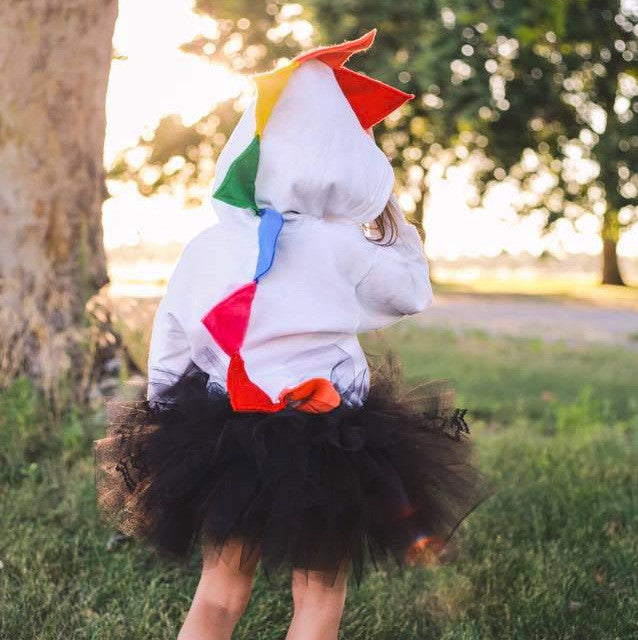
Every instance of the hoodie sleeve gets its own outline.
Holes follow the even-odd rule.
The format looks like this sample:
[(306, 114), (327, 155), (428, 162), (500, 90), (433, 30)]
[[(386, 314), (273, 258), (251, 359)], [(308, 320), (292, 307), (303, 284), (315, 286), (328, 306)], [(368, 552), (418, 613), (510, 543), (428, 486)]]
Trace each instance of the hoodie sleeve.
[(161, 393), (163, 389), (173, 383), (183, 373), (190, 362), (190, 346), (185, 333), (176, 315), (171, 309), (171, 297), (167, 294), (161, 301), (157, 309), (154, 319), (148, 359), (148, 376), (147, 399), (151, 400)]
[(147, 399), (151, 400), (160, 394), (163, 389), (175, 382), (191, 362), (191, 350), (189, 341), (180, 316), (180, 310), (185, 308), (191, 267), (192, 241), (185, 246), (168, 282), (165, 294), (158, 306), (154, 318), (148, 358), (148, 374)]
[(395, 196), (392, 196), (398, 228), (398, 236), (395, 243), (387, 246), (379, 245), (376, 249), (372, 265), (357, 286), (357, 294), (361, 307), (361, 315), (358, 331), (364, 331), (378, 329), (391, 324), (406, 315), (411, 315), (422, 311), (432, 303), (432, 291), (429, 275), (429, 268), (417, 230), (406, 221), (398, 206)]

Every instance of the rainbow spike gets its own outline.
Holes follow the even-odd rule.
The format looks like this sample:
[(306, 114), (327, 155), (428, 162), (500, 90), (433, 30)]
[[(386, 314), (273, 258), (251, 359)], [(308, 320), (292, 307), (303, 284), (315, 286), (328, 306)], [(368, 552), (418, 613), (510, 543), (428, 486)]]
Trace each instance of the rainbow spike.
[(229, 356), (239, 351), (243, 343), (249, 320), (252, 303), (256, 290), (256, 282), (252, 281), (236, 290), (212, 308), (202, 320), (203, 323), (213, 338)]
[(391, 113), (410, 99), (414, 98), (413, 94), (406, 93), (398, 89), (362, 74), (353, 71), (344, 67), (333, 70), (337, 81), (364, 129), (368, 129), (384, 119)]
[(255, 182), (257, 173), (260, 151), (260, 142), (259, 137), (255, 136), (250, 144), (230, 165), (223, 181), (212, 196), (233, 206), (244, 209), (251, 209), (256, 212), (257, 208), (255, 197)]
[(274, 107), (289, 79), (292, 73), (300, 64), (293, 61), (290, 64), (270, 72), (257, 75), (252, 78), (257, 87), (256, 116), (256, 135), (261, 136)]
[(299, 64), (309, 60), (316, 59), (320, 61), (334, 69), (341, 67), (353, 54), (367, 50), (373, 43), (376, 36), (377, 30), (373, 29), (356, 40), (348, 41), (335, 45), (317, 48), (296, 57), (293, 61)]
[(273, 263), (274, 259), (276, 243), (283, 224), (283, 219), (282, 214), (273, 209), (261, 209), (260, 214), (261, 218), (258, 232), (259, 238), (259, 252), (254, 280), (258, 281), (269, 271)]

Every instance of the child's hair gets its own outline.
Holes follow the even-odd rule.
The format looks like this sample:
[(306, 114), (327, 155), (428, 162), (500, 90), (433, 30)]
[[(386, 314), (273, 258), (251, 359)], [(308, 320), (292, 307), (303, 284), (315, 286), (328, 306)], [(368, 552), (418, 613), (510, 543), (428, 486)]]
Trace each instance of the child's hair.
[[(395, 243), (398, 236), (398, 225), (396, 216), (402, 214), (392, 202), (392, 200), (388, 200), (381, 214), (375, 218), (373, 222), (368, 226), (375, 235), (369, 239), (372, 241), (383, 246), (389, 246)], [(423, 226), (415, 221), (406, 217), (406, 220), (416, 228), (423, 242), (425, 238)]]

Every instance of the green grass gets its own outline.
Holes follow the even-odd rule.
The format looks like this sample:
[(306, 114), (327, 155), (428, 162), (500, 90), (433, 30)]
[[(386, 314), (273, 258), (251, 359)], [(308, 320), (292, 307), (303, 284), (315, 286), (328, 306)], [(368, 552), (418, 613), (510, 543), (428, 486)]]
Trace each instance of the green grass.
[(446, 329), (431, 329), (427, 331), (408, 322), (402, 322), (389, 331), (368, 336), (364, 344), (369, 354), (381, 354), (389, 347), (398, 354), (403, 364), (408, 381), (415, 384), (426, 378), (448, 378), (457, 391), (459, 404), (472, 408), (475, 417), (507, 423), (523, 418), (540, 421), (549, 429), (568, 421), (580, 421), (579, 413), (607, 422), (627, 419), (638, 414), (638, 395), (635, 390), (638, 377), (638, 353), (618, 348), (588, 344), (575, 347), (560, 342), (546, 343), (539, 338), (524, 339), (493, 336), (479, 330), (471, 330), (461, 333)]
[[(455, 563), (434, 568), (371, 573), (359, 589), (350, 589), (341, 637), (350, 640), (608, 640), (638, 637), (638, 419), (634, 401), (638, 356), (611, 349), (577, 349), (522, 340), (492, 338), (476, 333), (455, 336), (441, 331), (428, 331), (405, 324), (385, 334), (385, 340), (401, 354), (410, 381), (429, 376), (452, 378), (459, 389), (459, 405), (477, 408), (484, 420), (473, 420), (481, 465), (498, 492), (468, 519), (457, 535), (458, 557)], [(21, 381), (2, 396), (0, 410), (0, 638), (15, 640), (118, 640), (174, 639), (199, 577), (196, 558), (187, 568), (170, 565), (131, 541), (106, 549), (111, 532), (98, 521), (95, 505), (91, 443), (104, 429), (100, 415), (83, 421), (73, 412), (56, 423), (49, 420), (27, 382)], [(233, 637), (238, 640), (281, 640), (290, 614), (290, 595), (287, 589), (272, 590), (259, 574), (250, 608)], [(378, 341), (368, 339), (368, 350), (381, 350)]]

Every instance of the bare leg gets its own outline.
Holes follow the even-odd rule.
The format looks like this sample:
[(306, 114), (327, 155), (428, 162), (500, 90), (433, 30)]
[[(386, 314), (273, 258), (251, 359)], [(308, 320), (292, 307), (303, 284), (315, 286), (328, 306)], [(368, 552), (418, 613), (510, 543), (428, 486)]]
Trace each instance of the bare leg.
[(326, 582), (325, 576), (314, 572), (293, 571), (292, 582), (292, 591), (294, 606), (294, 615), (285, 640), (336, 640), (346, 599), (348, 570), (344, 568), (339, 572), (333, 586)]
[(234, 629), (249, 601), (252, 589), (254, 574), (258, 560), (258, 553), (254, 554), (240, 570), (239, 565), (241, 550), (241, 543), (231, 540), (224, 547), (221, 553), (204, 559), (201, 577), (189, 611), (179, 634), (177, 640), (230, 640)]

